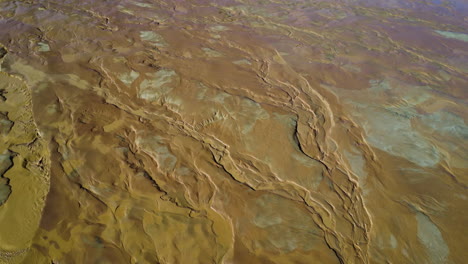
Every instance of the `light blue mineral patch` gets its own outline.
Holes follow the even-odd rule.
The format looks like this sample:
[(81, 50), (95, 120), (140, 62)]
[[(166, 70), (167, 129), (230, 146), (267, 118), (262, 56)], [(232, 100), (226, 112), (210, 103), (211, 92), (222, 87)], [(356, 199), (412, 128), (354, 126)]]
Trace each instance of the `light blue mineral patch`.
[(43, 52), (51, 51), (50, 50), (50, 48), (48, 44), (43, 42), (39, 42), (38, 45), (38, 51)]
[(161, 98), (161, 96), (167, 95), (170, 91), (174, 88), (172, 84), (177, 81), (178, 77), (177, 73), (173, 70), (169, 69), (161, 69), (155, 73), (150, 75), (150, 79), (146, 79), (141, 82), (139, 92), (139, 97), (151, 101), (155, 101)]
[(390, 82), (388, 80), (384, 79), (385, 80), (370, 80), (369, 83), (371, 85), (370, 90), (374, 92), (376, 92), (390, 90), (391, 88)]
[(390, 234), (390, 244), (391, 248), (396, 249), (398, 245), (398, 242), (393, 234)]
[(118, 5), (117, 8), (118, 8), (120, 12), (131, 15), (134, 15), (134, 12), (131, 10), (127, 9), (123, 6), (122, 5)]
[(140, 7), (141, 7), (149, 8), (154, 7), (150, 4), (138, 2), (134, 2), (134, 4)]
[(177, 157), (173, 155), (166, 144), (165, 145), (164, 139), (157, 136), (152, 137), (138, 138), (137, 144), (146, 152), (149, 153), (152, 157), (156, 159), (159, 169), (165, 172), (173, 171), (175, 167), (177, 161)]
[(422, 244), (426, 247), (428, 256), (433, 264), (440, 263), (446, 263), (446, 260), (449, 254), (449, 249), (446, 243), (443, 238), (441, 233), (437, 226), (434, 224), (428, 216), (420, 212), (416, 213), (416, 219), (418, 224), (417, 233), (419, 239)]
[(262, 108), (261, 105), (254, 101), (253, 100), (243, 99), (240, 103), (242, 111), (241, 110), (241, 115), (242, 115), (246, 118), (246, 122), (241, 131), (243, 134), (247, 134), (251, 132), (255, 125), (257, 121), (261, 120), (265, 120), (269, 118), (270, 116), (267, 111)]
[(468, 34), (454, 32), (446, 31), (435, 30), (436, 33), (447, 38), (455, 39), (463, 41), (468, 42)]
[(223, 54), (210, 48), (202, 48), (202, 49), (208, 57), (222, 57), (223, 55)]
[(365, 160), (361, 154), (344, 151), (344, 155), (345, 157), (348, 161), (354, 174), (360, 179), (358, 180), (364, 180), (367, 178), (367, 174), (365, 170)]
[(166, 47), (167, 45), (167, 44), (164, 38), (160, 35), (152, 31), (141, 31), (140, 33), (140, 37), (143, 41), (147, 41), (158, 47)]
[(139, 76), (139, 73), (132, 70), (131, 72), (122, 74), (119, 77), (119, 78), (123, 83), (127, 85), (131, 85)]
[[(306, 217), (300, 217), (303, 213), (291, 200), (283, 199), (275, 195), (268, 194), (260, 197), (256, 201), (256, 214), (253, 219), (253, 223), (258, 227), (267, 231), (268, 236), (267, 243), (264, 243), (264, 247), (268, 248), (270, 247), (278, 249), (282, 251), (289, 252), (298, 249), (307, 251), (313, 248), (316, 242), (320, 240), (320, 231), (310, 218)], [(289, 211), (286, 215), (279, 213), (285, 210)]]
[(451, 136), (457, 137), (464, 140), (468, 140), (468, 127), (462, 118), (452, 113), (444, 111), (440, 111), (425, 115), (424, 115), (419, 119), (433, 130)]
[(210, 30), (215, 31), (224, 31), (228, 29), (228, 28), (222, 25), (214, 25), (216, 26), (212, 26), (211, 25)]
[(251, 62), (249, 60), (245, 59), (243, 59), (239, 60), (233, 61), (234, 64), (239, 65), (251, 65)]
[(393, 155), (404, 157), (410, 161), (424, 167), (430, 167), (435, 165), (439, 162), (440, 158), (438, 150), (419, 133), (412, 128), (411, 120), (404, 116), (398, 115), (389, 111), (382, 110), (375, 107), (366, 107), (365, 109), (361, 109), (362, 113), (365, 113), (366, 121), (361, 121), (369, 141), (372, 145)]

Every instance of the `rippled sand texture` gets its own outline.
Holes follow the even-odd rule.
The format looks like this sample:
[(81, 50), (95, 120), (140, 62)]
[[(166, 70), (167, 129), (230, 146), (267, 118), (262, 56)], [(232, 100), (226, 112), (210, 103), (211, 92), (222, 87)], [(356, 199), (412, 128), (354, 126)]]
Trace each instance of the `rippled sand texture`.
[[(42, 211), (44, 207), (47, 193), (49, 189), (49, 153), (45, 143), (40, 136), (33, 118), (30, 90), (22, 80), (16, 77), (0, 71), (0, 208), (0, 260), (4, 263), (20, 263), (28, 250), (39, 226)], [(0, 46), (0, 63), (7, 53), (6, 47)]]
[(468, 58), (467, 5), (460, 1), (248, 1), (244, 0), (196, 1), (12, 1), (0, 0), (0, 43), (5, 44), (0, 82), (0, 147), (0, 262), (5, 263), (376, 263), (463, 263), (467, 258), (468, 164), (467, 89)]

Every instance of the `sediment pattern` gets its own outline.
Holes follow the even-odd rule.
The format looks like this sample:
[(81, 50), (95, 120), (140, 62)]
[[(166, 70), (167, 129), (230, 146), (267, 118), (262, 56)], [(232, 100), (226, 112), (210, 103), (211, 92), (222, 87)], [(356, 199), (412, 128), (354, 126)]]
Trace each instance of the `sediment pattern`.
[[(31, 93), (24, 81), (19, 78), (0, 71), (0, 177), (0, 262), (5, 263), (20, 263), (26, 256), (39, 225), (47, 194), (49, 190), (49, 156), (47, 145), (40, 136), (33, 118)], [(0, 64), (8, 53), (4, 46), (0, 46)]]
[(468, 256), (463, 247), (466, 243), (468, 161), (467, 92), (467, 21), (462, 19), (468, 7), (457, 1), (430, 2), (404, 1), (142, 1), (4, 1), (0, 1), (0, 42), (6, 46), (1, 52), (0, 144), (0, 262), (11, 263), (435, 263), (462, 263)]

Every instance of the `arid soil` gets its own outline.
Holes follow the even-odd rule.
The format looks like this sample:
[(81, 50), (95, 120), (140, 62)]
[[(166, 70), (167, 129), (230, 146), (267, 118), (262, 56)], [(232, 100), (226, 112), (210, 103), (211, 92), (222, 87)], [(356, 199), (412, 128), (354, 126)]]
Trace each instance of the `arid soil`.
[(468, 125), (468, 4), (460, 0), (422, 1), (386, 0), (329, 1), (297, 0), (221, 0), (217, 1), (105, 0), (24, 1), (0, 0), (0, 263), (112, 264), (127, 263), (202, 264), (215, 263), (264, 264), (359, 263), (404, 263), (460, 264), (468, 260)]

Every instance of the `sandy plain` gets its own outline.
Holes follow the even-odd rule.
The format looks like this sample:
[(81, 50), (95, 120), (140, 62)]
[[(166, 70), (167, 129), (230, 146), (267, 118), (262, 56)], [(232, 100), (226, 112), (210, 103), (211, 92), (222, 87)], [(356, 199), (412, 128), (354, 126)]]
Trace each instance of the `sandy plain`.
[(468, 181), (467, 73), (468, 63), (467, 5), (460, 1), (249, 1), (245, 0), (197, 1), (0, 1), (0, 71), (0, 263), (399, 263), (462, 263), (467, 259)]

